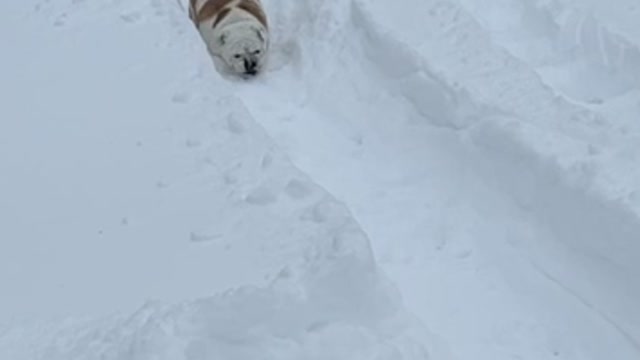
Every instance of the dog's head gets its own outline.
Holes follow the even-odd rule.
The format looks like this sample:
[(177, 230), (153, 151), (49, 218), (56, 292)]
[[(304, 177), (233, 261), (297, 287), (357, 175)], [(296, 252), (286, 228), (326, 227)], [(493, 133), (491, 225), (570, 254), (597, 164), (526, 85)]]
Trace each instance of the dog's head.
[(233, 72), (246, 76), (252, 76), (257, 74), (262, 68), (266, 58), (268, 47), (267, 31), (264, 27), (254, 22), (246, 21), (228, 25), (220, 34), (218, 39), (221, 57), (226, 64)]

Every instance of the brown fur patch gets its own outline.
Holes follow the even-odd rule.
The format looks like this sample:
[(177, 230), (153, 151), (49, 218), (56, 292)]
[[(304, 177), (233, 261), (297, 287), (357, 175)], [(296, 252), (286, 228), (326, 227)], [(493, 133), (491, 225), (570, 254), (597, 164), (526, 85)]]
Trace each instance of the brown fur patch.
[(231, 12), (231, 8), (229, 7), (222, 9), (218, 15), (216, 17), (213, 27), (216, 27), (219, 23), (221, 21)]
[[(221, 14), (228, 5), (235, 0), (208, 0), (197, 12), (196, 10), (197, 15), (195, 17), (195, 23), (199, 24)], [(197, 0), (190, 0), (194, 7)]]
[(261, 6), (260, 0), (241, 0), (236, 4), (229, 6), (237, 0), (206, 0), (200, 9), (197, 9), (198, 0), (190, 0), (189, 16), (196, 26), (197, 27), (203, 22), (215, 17), (214, 27), (228, 15), (233, 7), (236, 7), (245, 11), (254, 16), (263, 26), (268, 27), (268, 23), (267, 18)]
[(258, 1), (260, 0), (241, 0), (237, 6), (241, 9), (251, 14), (266, 28), (268, 27), (267, 18), (264, 12), (260, 3)]

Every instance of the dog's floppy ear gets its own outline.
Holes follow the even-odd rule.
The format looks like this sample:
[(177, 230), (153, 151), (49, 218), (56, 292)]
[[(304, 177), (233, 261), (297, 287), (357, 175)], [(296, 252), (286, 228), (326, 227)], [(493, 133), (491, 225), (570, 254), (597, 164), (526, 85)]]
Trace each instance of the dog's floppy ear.
[(265, 37), (263, 32), (261, 28), (256, 26), (252, 26), (252, 28), (257, 34), (260, 40), (260, 41), (265, 42)]
[(225, 45), (227, 40), (228, 35), (224, 32), (218, 37), (219, 45), (221, 46)]
[(259, 29), (255, 29), (255, 32), (256, 30), (258, 36), (263, 43), (265, 40), (264, 36), (261, 30)]

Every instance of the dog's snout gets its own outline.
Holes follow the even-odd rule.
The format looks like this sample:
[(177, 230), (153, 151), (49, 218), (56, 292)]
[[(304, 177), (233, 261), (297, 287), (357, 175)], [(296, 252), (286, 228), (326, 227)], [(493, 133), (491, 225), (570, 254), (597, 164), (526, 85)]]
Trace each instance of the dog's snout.
[(257, 62), (254, 60), (248, 59), (244, 59), (244, 63), (245, 71), (246, 73), (252, 75), (256, 73)]

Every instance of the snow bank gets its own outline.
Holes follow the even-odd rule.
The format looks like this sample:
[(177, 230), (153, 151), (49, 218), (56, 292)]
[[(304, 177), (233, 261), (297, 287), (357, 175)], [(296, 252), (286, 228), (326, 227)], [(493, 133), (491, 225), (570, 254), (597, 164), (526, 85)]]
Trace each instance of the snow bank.
[[(632, 349), (639, 348), (637, 326), (640, 320), (634, 304), (640, 296), (640, 288), (635, 280), (640, 272), (636, 259), (640, 251), (640, 223), (634, 195), (638, 188), (628, 178), (637, 179), (636, 156), (620, 156), (637, 142), (636, 135), (619, 129), (639, 109), (615, 105), (618, 112), (593, 110), (556, 94), (539, 74), (522, 61), (494, 44), (491, 32), (483, 29), (473, 17), (455, 4), (425, 1), (415, 4), (410, 15), (382, 1), (356, 1), (356, 20), (363, 24), (368, 34), (373, 34), (371, 49), (385, 49), (384, 53), (395, 53), (388, 48), (395, 38), (396, 56), (408, 48), (420, 57), (412, 73), (426, 73), (431, 90), (419, 92), (432, 99), (439, 83), (443, 89), (439, 91), (439, 104), (456, 104), (436, 115), (448, 119), (445, 125), (464, 129), (464, 136), (478, 152), (470, 163), (488, 183), (514, 199), (517, 205), (534, 216), (539, 225), (552, 233), (528, 241), (518, 240), (513, 241), (545, 276), (558, 283), (587, 307), (592, 308), (626, 338)], [(582, 58), (600, 66), (607, 65), (628, 82), (623, 95), (637, 91), (635, 50), (632, 45), (600, 28), (599, 39), (614, 47), (628, 52), (618, 64), (598, 60), (585, 35), (578, 38)], [(502, 4), (476, 6), (472, 8), (484, 15), (485, 24), (508, 24), (522, 16), (532, 16), (531, 4), (515, 6), (521, 13), (508, 12)], [(560, 42), (568, 30), (562, 29), (546, 43)], [(413, 26), (423, 14), (429, 14), (429, 21), (419, 28)], [(511, 34), (515, 37), (527, 32), (513, 25)], [(506, 47), (518, 54), (519, 47), (505, 42)], [(604, 47), (597, 55), (616, 53)], [(593, 84), (602, 84), (595, 75), (590, 78)]]
[[(0, 301), (5, 325), (0, 335), (0, 359), (30, 359), (256, 359), (446, 359), (426, 340), (431, 337), (404, 309), (395, 289), (378, 270), (367, 237), (347, 208), (295, 167), (260, 127), (244, 105), (253, 99), (234, 95), (233, 86), (216, 73), (200, 39), (179, 6), (172, 1), (131, 2), (37, 1), (3, 5), (8, 15), (25, 21), (9, 24), (23, 31), (23, 41), (2, 68), (24, 62), (5, 84), (18, 84), (14, 92), (19, 102), (4, 108), (2, 117), (19, 117), (19, 122), (2, 122), (2, 133), (15, 135), (2, 144), (3, 196), (10, 206), (1, 212), (4, 218), (2, 250), (2, 293), (12, 295)], [(38, 181), (35, 175), (44, 165), (49, 177)], [(131, 312), (143, 300), (147, 304)], [(22, 107), (30, 99), (33, 106)]]
[[(59, 358), (156, 359), (255, 358), (442, 359), (449, 357), (422, 326), (426, 323), (460, 359), (598, 360), (612, 356), (622, 360), (638, 359), (638, 258), (640, 237), (637, 158), (638, 50), (633, 1), (620, 0), (626, 11), (589, 0), (535, 1), (406, 1), (402, 6), (382, 0), (265, 1), (273, 29), (273, 59), (265, 76), (248, 83), (221, 78), (213, 69), (202, 43), (178, 5), (173, 0), (87, 2), (59, 0), (3, 4), (10, 16), (1, 40), (21, 28), (24, 38), (1, 63), (11, 88), (0, 88), (17, 99), (2, 109), (4, 118), (21, 117), (22, 121), (0, 123), (1, 188), (10, 207), (2, 213), (2, 237), (16, 240), (0, 242), (0, 285), (10, 296), (0, 298), (0, 318), (9, 319), (0, 334), (0, 357), (15, 359)], [(20, 320), (52, 317), (50, 325), (23, 325)], [(380, 269), (399, 287), (397, 292)]]
[[(413, 310), (441, 333), (462, 358), (595, 358), (608, 357), (613, 348), (619, 358), (634, 359), (638, 353), (636, 306), (639, 296), (637, 282), (640, 229), (633, 200), (636, 157), (632, 149), (636, 142), (630, 119), (637, 113), (631, 82), (620, 88), (623, 96), (606, 100), (616, 111), (561, 94), (535, 62), (496, 37), (494, 30), (481, 24), (516, 24), (510, 32), (520, 40), (527, 32), (517, 33), (519, 18), (508, 18), (502, 2), (484, 3), (482, 10), (500, 15), (494, 23), (480, 12), (469, 12), (455, 2), (439, 1), (410, 2), (400, 6), (383, 1), (365, 0), (348, 3), (327, 1), (299, 5), (322, 15), (291, 32), (296, 34), (279, 46), (292, 52), (291, 66), (269, 77), (268, 87), (236, 88), (246, 96), (262, 99), (247, 105), (252, 113), (272, 112), (278, 116), (260, 117), (260, 121), (286, 149), (297, 165), (347, 203), (373, 240), (376, 253), (384, 260)], [(539, 41), (549, 52), (561, 45), (580, 48), (574, 55), (592, 65), (599, 60), (586, 41), (568, 46), (567, 28)], [(533, 31), (553, 31), (557, 14), (522, 3), (523, 13), (531, 17)], [(634, 57), (628, 57), (618, 69), (622, 78), (633, 79)], [(617, 50), (631, 43), (612, 33), (605, 36)], [(606, 86), (596, 76), (586, 79)], [(429, 284), (430, 290), (422, 290), (418, 284)]]
[(227, 359), (326, 359), (427, 359), (444, 357), (430, 355), (432, 350), (421, 343), (426, 335), (409, 317), (399, 316), (397, 305), (389, 296), (391, 292), (372, 269), (351, 256), (335, 256), (332, 260), (315, 260), (315, 268), (294, 279), (298, 275), (284, 270), (268, 288), (243, 287), (228, 291), (221, 295), (171, 306), (149, 303), (131, 315), (90, 322), (71, 321), (46, 327), (9, 330), (0, 340), (0, 355), (13, 359), (184, 359), (195, 360), (221, 357)]

